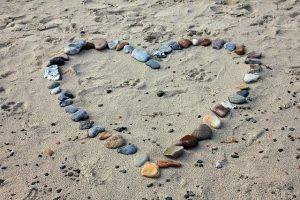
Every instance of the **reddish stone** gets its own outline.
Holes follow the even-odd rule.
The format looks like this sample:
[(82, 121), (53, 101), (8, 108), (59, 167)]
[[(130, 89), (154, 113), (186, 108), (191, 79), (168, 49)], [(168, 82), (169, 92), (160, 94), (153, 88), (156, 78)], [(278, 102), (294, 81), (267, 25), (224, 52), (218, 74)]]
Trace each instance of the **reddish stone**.
[(179, 146), (183, 146), (185, 148), (191, 148), (197, 146), (198, 142), (198, 139), (194, 136), (190, 135), (186, 135), (180, 139), (176, 145)]
[(123, 49), (125, 47), (123, 46), (130, 44), (126, 41), (122, 41), (116, 46), (116, 50), (119, 51)]
[(202, 39), (200, 41), (200, 45), (203, 46), (207, 46), (211, 45), (211, 40), (207, 38)]
[(188, 48), (192, 43), (192, 41), (188, 39), (180, 39), (178, 42), (181, 47), (184, 48)]
[(241, 46), (237, 46), (235, 50), (235, 53), (239, 55), (244, 55), (246, 51), (245, 48), (245, 46), (243, 45), (239, 45)]
[(160, 168), (164, 168), (173, 167), (178, 168), (182, 166), (181, 163), (168, 160), (159, 160), (158, 159), (157, 164)]
[(227, 108), (220, 104), (217, 105), (212, 108), (212, 112), (213, 112), (220, 117), (222, 117), (222, 118), (226, 116), (228, 114), (229, 110), (228, 108), (227, 110)]

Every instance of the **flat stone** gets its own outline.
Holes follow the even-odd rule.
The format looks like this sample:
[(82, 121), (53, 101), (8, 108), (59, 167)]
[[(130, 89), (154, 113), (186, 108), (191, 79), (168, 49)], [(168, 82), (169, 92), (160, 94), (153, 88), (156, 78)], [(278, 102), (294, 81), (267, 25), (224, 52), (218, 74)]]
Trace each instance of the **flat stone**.
[(226, 44), (225, 42), (224, 48), (227, 49), (227, 50), (232, 52), (233, 51), (236, 49), (236, 45), (235, 44), (231, 42), (227, 42)]
[(237, 94), (244, 97), (248, 97), (249, 93), (249, 91), (247, 90), (241, 90), (236, 93)]
[(200, 44), (200, 40), (201, 42), (200, 38), (193, 38), (192, 40), (192, 44), (195, 46), (199, 46)]
[(259, 52), (251, 51), (253, 52), (249, 52), (247, 55), (247, 58), (253, 58), (258, 59), (262, 58), (262, 54), (263, 53)]
[(192, 134), (191, 135), (195, 137), (199, 140), (202, 140), (211, 139), (213, 134), (212, 131), (212, 129), (206, 124), (200, 124), (200, 126), (194, 130)]
[(184, 48), (188, 48), (192, 43), (192, 41), (188, 39), (180, 39), (178, 42), (181, 47)]
[(60, 107), (65, 107), (70, 105), (74, 103), (73, 102), (71, 99), (67, 99), (63, 101), (60, 101), (59, 103)]
[(141, 62), (145, 62), (149, 60), (150, 56), (146, 50), (141, 48), (137, 48), (133, 50), (131, 56), (137, 60)]
[(52, 82), (48, 87), (48, 89), (52, 89), (56, 88), (60, 86), (60, 83), (55, 81), (56, 82)]
[(95, 47), (95, 49), (99, 51), (103, 50), (107, 48), (108, 44), (106, 40), (102, 38), (99, 39), (94, 41)]
[(198, 145), (198, 140), (195, 136), (191, 135), (186, 135), (180, 139), (176, 144), (178, 146), (183, 146), (185, 148), (190, 148), (194, 147)]
[(61, 56), (57, 56), (59, 57), (54, 57), (49, 60), (47, 67), (51, 66), (52, 65), (56, 65), (60, 66), (64, 65), (65, 61), (70, 60), (68, 59), (67, 59)]
[(158, 51), (163, 52), (166, 54), (167, 54), (171, 53), (173, 49), (170, 47), (168, 43), (164, 43), (162, 44), (161, 44), (158, 50)]
[(77, 42), (75, 42), (68, 45), (64, 48), (64, 52), (69, 55), (73, 55), (77, 54), (84, 48), (87, 43), (85, 40), (80, 40)]
[(74, 98), (74, 95), (70, 92), (68, 90), (64, 90), (66, 91), (61, 92), (58, 98), (59, 101), (64, 101), (65, 100)]
[(116, 46), (116, 50), (119, 51), (123, 49), (125, 47), (123, 46), (130, 44), (126, 41), (122, 41)]
[(71, 118), (72, 120), (76, 122), (88, 119), (89, 117), (86, 111), (81, 109), (82, 110), (79, 110), (72, 115)]
[(96, 137), (98, 134), (105, 131), (105, 128), (101, 126), (95, 126), (91, 128), (88, 133), (88, 136), (92, 138)]
[(56, 95), (54, 94), (59, 94), (61, 91), (60, 87), (55, 87), (57, 88), (53, 88), (50, 92), (50, 94)]
[(250, 89), (250, 86), (247, 84), (245, 83), (243, 83), (238, 85), (235, 87), (241, 90), (246, 90)]
[(180, 157), (184, 152), (184, 147), (180, 146), (174, 146), (174, 145), (169, 147), (164, 151), (164, 155), (167, 156), (171, 157), (176, 158)]
[(260, 65), (250, 65), (250, 69), (249, 69), (248, 73), (253, 74), (260, 74), (258, 73), (262, 72), (263, 69), (262, 68)]
[(123, 50), (126, 54), (131, 53), (132, 53), (132, 52), (134, 49), (134, 47), (128, 44), (129, 45), (125, 45), (123, 49)]
[(230, 103), (230, 102), (226, 100), (222, 102), (221, 105), (228, 109), (230, 109), (230, 110), (235, 108), (236, 106)]
[(202, 38), (204, 39), (200, 39), (200, 45), (203, 46), (210, 46), (211, 44), (211, 40), (207, 38)]
[(235, 94), (230, 96), (229, 95), (228, 99), (231, 103), (236, 104), (243, 104), (247, 102), (246, 98), (240, 95)]
[(170, 41), (168, 44), (172, 49), (173, 50), (181, 50), (182, 49), (178, 42), (174, 41)]
[(244, 82), (247, 83), (252, 83), (257, 81), (260, 77), (260, 75), (258, 74), (246, 73), (248, 74), (245, 74), (244, 78)]
[(173, 167), (178, 168), (182, 166), (181, 163), (172, 161), (170, 160), (159, 160), (158, 159), (157, 164), (160, 168), (166, 168)]
[(68, 113), (74, 113), (78, 111), (78, 108), (73, 105), (70, 105), (65, 107), (65, 111)]
[(117, 149), (117, 152), (121, 154), (127, 155), (131, 155), (136, 153), (137, 151), (138, 150), (136, 145), (134, 144), (131, 144), (124, 146)]
[(52, 65), (50, 66), (45, 68), (44, 74), (44, 78), (47, 78), (49, 80), (56, 81), (61, 79), (61, 76), (59, 70), (58, 65)]
[(228, 109), (222, 105), (220, 104), (218, 104), (212, 108), (212, 112), (213, 112), (220, 117), (224, 117), (228, 114), (229, 110), (230, 109)]
[(116, 135), (112, 137), (106, 141), (105, 146), (106, 148), (110, 149), (114, 149), (124, 146), (126, 142), (125, 142), (124, 138), (120, 135)]
[(141, 171), (142, 176), (148, 177), (151, 178), (155, 178), (159, 177), (159, 166), (155, 163), (148, 162), (146, 163), (142, 166)]
[(135, 161), (135, 165), (136, 167), (140, 167), (144, 165), (148, 160), (149, 162), (149, 155), (147, 154), (146, 154), (139, 156)]
[(105, 140), (112, 136), (112, 134), (110, 132), (106, 131), (102, 132), (99, 134), (99, 139), (101, 140)]
[(94, 125), (94, 121), (87, 120), (85, 121), (80, 121), (79, 129), (82, 130), (93, 128), (91, 127)]
[(241, 45), (237, 46), (234, 52), (238, 55), (244, 55), (246, 52), (245, 46), (244, 45)]
[(222, 39), (216, 38), (218, 39), (213, 40), (212, 42), (212, 46), (214, 49), (218, 49), (218, 50), (222, 48), (226, 42)]
[(116, 39), (117, 40), (114, 40), (110, 42), (108, 42), (108, 48), (111, 49), (116, 49), (117, 45), (119, 44), (120, 40)]
[(203, 117), (203, 123), (204, 123), (212, 127), (213, 128), (217, 129), (221, 128), (222, 124), (221, 120), (216, 116), (214, 115), (207, 115)]
[(158, 58), (165, 58), (168, 56), (163, 52), (159, 51), (155, 51), (152, 55)]
[(155, 60), (151, 59), (147, 61), (146, 64), (148, 66), (153, 69), (159, 69), (160, 68), (160, 64)]
[(247, 58), (246, 57), (245, 64), (254, 64), (261, 65), (262, 63), (260, 59), (252, 58)]

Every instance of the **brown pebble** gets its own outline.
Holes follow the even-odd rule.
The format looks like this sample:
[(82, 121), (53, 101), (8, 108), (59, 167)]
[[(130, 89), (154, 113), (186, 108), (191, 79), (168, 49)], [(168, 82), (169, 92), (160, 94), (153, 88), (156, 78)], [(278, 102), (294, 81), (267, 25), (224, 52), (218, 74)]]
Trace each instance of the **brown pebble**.
[(238, 55), (244, 55), (246, 50), (245, 51), (245, 46), (243, 45), (239, 45), (241, 46), (237, 46), (235, 50), (235, 53)]
[(84, 47), (85, 50), (95, 49), (95, 44), (90, 42), (89, 43), (88, 41)]
[(114, 136), (108, 140), (106, 141), (105, 146), (106, 148), (113, 149), (121, 147), (125, 145), (126, 143), (125, 139), (120, 135), (116, 135)]
[(178, 42), (179, 45), (183, 48), (187, 48), (192, 44), (191, 40), (187, 39), (180, 39)]
[(260, 59), (262, 57), (262, 53), (258, 53), (258, 52), (253, 51), (247, 54), (247, 58), (253, 58)]
[(241, 90), (246, 90), (250, 89), (249, 85), (245, 83), (243, 83), (241, 84), (236, 86), (236, 88), (240, 89)]
[(55, 153), (54, 152), (52, 149), (48, 148), (47, 147), (44, 151), (44, 154), (50, 156), (51, 156)]
[(95, 49), (100, 51), (101, 50), (105, 49), (106, 47), (107, 49), (107, 45), (108, 45), (106, 40), (101, 38), (102, 39), (95, 40), (94, 45), (95, 43)]
[(186, 135), (180, 139), (176, 144), (178, 146), (183, 146), (185, 148), (191, 148), (197, 146), (198, 143), (198, 139), (194, 136), (190, 135)]
[(202, 39), (200, 41), (200, 45), (203, 46), (207, 46), (211, 45), (211, 40), (207, 38)]
[(192, 134), (191, 135), (195, 137), (199, 140), (204, 140), (213, 138), (212, 137), (212, 129), (206, 124), (200, 124), (200, 126), (194, 130)]
[(159, 160), (158, 159), (157, 164), (160, 168), (164, 168), (173, 167), (177, 168), (182, 166), (181, 163), (172, 161), (170, 160)]
[(103, 132), (99, 134), (99, 138), (100, 140), (104, 140), (112, 136), (113, 135), (109, 132), (105, 131), (106, 132)]
[(119, 51), (123, 49), (125, 47), (123, 46), (130, 44), (126, 41), (122, 41), (116, 46), (116, 50)]
[(220, 104), (218, 104), (212, 108), (212, 112), (213, 112), (220, 117), (222, 117), (222, 118), (226, 116), (228, 114), (229, 110), (230, 109), (228, 109), (222, 105)]

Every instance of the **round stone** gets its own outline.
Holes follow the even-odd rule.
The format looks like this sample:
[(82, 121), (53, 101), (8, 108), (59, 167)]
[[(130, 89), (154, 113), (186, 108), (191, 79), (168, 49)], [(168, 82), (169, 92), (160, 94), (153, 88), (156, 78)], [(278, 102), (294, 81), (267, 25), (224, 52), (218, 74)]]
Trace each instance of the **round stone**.
[(176, 158), (180, 157), (184, 152), (184, 148), (181, 146), (172, 146), (168, 147), (164, 152), (164, 155), (167, 156), (171, 157)]
[(239, 45), (241, 46), (237, 46), (235, 50), (235, 53), (238, 55), (244, 55), (246, 50), (245, 51), (245, 46), (243, 45)]
[(78, 110), (78, 111), (74, 113), (71, 117), (72, 120), (76, 122), (88, 119), (89, 117), (86, 111), (84, 110)]
[(104, 49), (107, 48), (108, 44), (106, 40), (102, 38), (101, 38), (97, 40), (96, 39), (94, 43), (95, 45), (95, 49), (99, 51)]
[(50, 92), (50, 94), (59, 94), (61, 91), (60, 87), (55, 87), (57, 88), (53, 88)]
[(131, 56), (137, 60), (141, 62), (145, 62), (149, 60), (150, 56), (146, 50), (141, 48), (137, 48), (133, 50)]
[(99, 139), (101, 140), (105, 140), (113, 135), (109, 132), (107, 131), (103, 131), (105, 132), (101, 132), (99, 135)]
[(160, 64), (156, 61), (152, 59), (151, 59), (147, 61), (146, 64), (148, 66), (153, 69), (159, 69), (160, 68)]
[(212, 131), (212, 129), (206, 124), (200, 124), (200, 126), (196, 129), (195, 129), (191, 135), (192, 135), (198, 139), (198, 140), (202, 140), (211, 139), (213, 134)]
[(220, 119), (215, 115), (207, 115), (203, 117), (203, 123), (204, 123), (212, 127), (213, 128), (217, 129), (221, 128), (222, 123)]
[(54, 152), (52, 149), (48, 148), (47, 147), (44, 151), (44, 154), (50, 156), (51, 156), (55, 153)]
[(106, 141), (105, 146), (106, 148), (110, 149), (114, 149), (124, 146), (126, 142), (125, 142), (124, 138), (120, 135), (115, 135), (117, 136), (114, 136)]
[(236, 94), (229, 96), (228, 99), (231, 103), (236, 104), (242, 104), (247, 102), (247, 99), (244, 97), (240, 95)]
[(194, 136), (190, 135), (186, 135), (180, 139), (176, 144), (178, 146), (183, 146), (185, 148), (190, 148), (194, 147), (198, 145), (198, 139)]
[(148, 162), (146, 163), (142, 166), (141, 171), (142, 176), (148, 177), (151, 178), (155, 178), (159, 177), (159, 166), (155, 163)]
[(136, 153), (137, 151), (137, 146), (134, 144), (130, 144), (125, 146), (124, 146), (117, 149), (117, 152), (121, 154), (127, 155), (131, 155)]
[(212, 46), (214, 49), (218, 49), (218, 50), (222, 48), (224, 46), (225, 42), (223, 39), (220, 39), (218, 38), (212, 41)]
[(205, 39), (200, 39), (200, 45), (203, 46), (207, 46), (211, 45), (211, 40), (207, 38), (203, 38)]
[(188, 48), (192, 43), (189, 39), (180, 39), (178, 42), (181, 47), (184, 48)]
[(233, 51), (236, 49), (236, 45), (235, 44), (231, 42), (227, 42), (226, 44), (225, 42), (224, 48), (227, 49), (227, 50), (232, 52)]

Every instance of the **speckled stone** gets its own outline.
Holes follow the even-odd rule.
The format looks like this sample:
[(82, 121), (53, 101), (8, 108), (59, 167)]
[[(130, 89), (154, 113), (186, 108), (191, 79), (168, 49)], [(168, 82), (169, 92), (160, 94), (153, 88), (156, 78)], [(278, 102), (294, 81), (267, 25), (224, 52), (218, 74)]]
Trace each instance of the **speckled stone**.
[(212, 46), (214, 49), (218, 49), (218, 50), (222, 48), (224, 46), (225, 42), (223, 39), (220, 39), (218, 38), (212, 41)]
[(106, 148), (110, 149), (114, 149), (124, 146), (126, 142), (125, 142), (124, 138), (120, 135), (116, 135), (112, 137), (106, 141), (105, 146)]
[(72, 115), (71, 118), (72, 120), (76, 122), (88, 119), (89, 117), (86, 111), (81, 109), (82, 110), (79, 110)]

